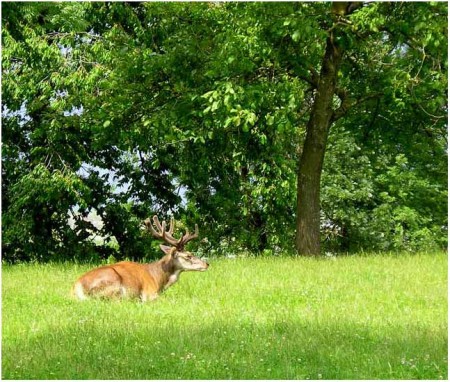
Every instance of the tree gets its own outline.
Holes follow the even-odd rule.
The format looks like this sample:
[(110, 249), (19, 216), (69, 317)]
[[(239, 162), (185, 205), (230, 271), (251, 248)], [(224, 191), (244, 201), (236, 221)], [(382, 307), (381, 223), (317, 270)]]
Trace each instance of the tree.
[[(327, 142), (328, 133), (333, 120), (333, 105), (334, 97), (337, 91), (337, 79), (344, 48), (342, 44), (337, 43), (340, 19), (338, 19), (329, 32), (319, 77), (314, 84), (316, 92), (306, 131), (306, 137), (304, 141), (298, 172), (297, 199), (297, 226), (296, 243), (297, 251), (302, 255), (320, 255), (320, 181)], [(334, 3), (332, 8), (336, 11), (332, 13), (341, 17), (350, 14), (351, 5), (356, 3)], [(344, 9), (340, 10), (341, 5), (350, 5)], [(346, 106), (342, 103), (342, 109)]]
[[(83, 19), (83, 7), (75, 4), (67, 8), (57, 4), (42, 3), (28, 4), (12, 3), (2, 7), (3, 13), (2, 43), (4, 50), (2, 65), (3, 76), (2, 93), (5, 101), (2, 112), (4, 133), (3, 139), (2, 162), (3, 247), (6, 258), (18, 260), (33, 258), (45, 260), (66, 249), (61, 244), (79, 242), (67, 224), (67, 213), (77, 203), (83, 209), (89, 202), (90, 190), (79, 178), (76, 173), (82, 162), (87, 160), (92, 149), (87, 144), (89, 138), (85, 131), (80, 130), (79, 120), (75, 113), (70, 112), (70, 106), (79, 105), (77, 83), (64, 80), (74, 78), (73, 67), (67, 66), (59, 48), (53, 41), (55, 28), (70, 29), (81, 24)], [(72, 13), (62, 20), (60, 12), (63, 7)]]
[[(207, 250), (270, 253), (299, 249), (299, 254), (319, 254), (321, 241), (331, 250), (384, 249), (414, 249), (445, 244), (446, 146), (446, 58), (446, 3), (389, 3), (345, 4), (345, 9), (334, 9), (330, 3), (3, 3), (3, 147), (2, 154), (3, 248), (6, 259), (17, 260), (107, 256), (112, 251), (117, 258), (156, 256), (139, 225), (150, 214), (173, 214), (189, 227), (196, 221), (209, 242), (201, 244)], [(85, 220), (94, 209), (105, 223), (99, 229)], [(104, 237), (103, 244), (92, 244), (92, 234)], [(76, 218), (73, 225), (68, 225), (68, 213)], [(295, 239), (297, 218), (302, 223)], [(117, 242), (117, 249), (111, 250), (109, 242)]]
[[(345, 115), (351, 107), (372, 98), (380, 99), (383, 93), (373, 90), (361, 95), (359, 90), (353, 90), (353, 101), (350, 101), (351, 91), (337, 84), (339, 70), (345, 52), (348, 66), (358, 67), (352, 54), (366, 44), (376, 58), (375, 50), (381, 42), (391, 49), (391, 53), (384, 51), (389, 56), (393, 56), (392, 51), (402, 51), (397, 55), (396, 68), (392, 74), (397, 75), (399, 68), (405, 63), (402, 56), (415, 55), (418, 49), (423, 55), (420, 68), (406, 67), (408, 79), (412, 79), (412, 72), (415, 71), (415, 83), (410, 83), (410, 90), (413, 94), (420, 84), (419, 76), (423, 74), (423, 67), (426, 60), (435, 61), (425, 52), (432, 40), (435, 46), (445, 45), (440, 36), (442, 24), (431, 21), (431, 16), (428, 9), (418, 6), (412, 18), (411, 8), (406, 13), (401, 4), (377, 5), (371, 4), (361, 11), (361, 16), (357, 16), (354, 23), (347, 17), (363, 5), (358, 2), (342, 2), (332, 4), (333, 25), (328, 30), (328, 36), (320, 74), (316, 82), (313, 76), (310, 81), (316, 90), (314, 101), (307, 127), (307, 133), (300, 161), (298, 176), (297, 227), (296, 246), (300, 255), (318, 255), (320, 250), (320, 180), (330, 127), (337, 119)], [(405, 13), (416, 23), (414, 28), (404, 28)], [(398, 87), (398, 78), (390, 76), (389, 70), (385, 70), (384, 76), (387, 81), (394, 81)], [(440, 102), (437, 106), (438, 115), (441, 114), (444, 104)], [(334, 111), (335, 98), (340, 98), (340, 104)], [(341, 83), (351, 83), (349, 78), (341, 78)], [(403, 27), (395, 31), (396, 23), (400, 23)], [(426, 24), (427, 32), (424, 36), (422, 29)], [(432, 118), (438, 123), (442, 116)], [(434, 15), (444, 15), (437, 9)], [(402, 40), (398, 41), (398, 34), (402, 35)], [(422, 108), (428, 117), (432, 115)], [(379, 38), (379, 43), (374, 39), (374, 35)], [(439, 68), (434, 65), (432, 72)], [(388, 25), (395, 27), (389, 30)], [(353, 74), (347, 71), (347, 76)], [(375, 114), (373, 124), (377, 117)], [(373, 66), (368, 63), (367, 67)]]

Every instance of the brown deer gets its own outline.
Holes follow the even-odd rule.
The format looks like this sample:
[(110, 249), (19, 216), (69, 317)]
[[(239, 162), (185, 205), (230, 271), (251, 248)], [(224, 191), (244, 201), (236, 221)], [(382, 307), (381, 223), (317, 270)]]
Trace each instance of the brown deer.
[(166, 221), (161, 224), (156, 214), (153, 218), (153, 226), (149, 218), (144, 221), (147, 230), (155, 237), (164, 241), (168, 246), (161, 244), (160, 248), (166, 254), (158, 261), (147, 264), (125, 261), (110, 265), (103, 266), (92, 270), (80, 277), (73, 286), (73, 293), (78, 299), (83, 300), (90, 296), (103, 297), (139, 297), (143, 302), (157, 298), (159, 294), (177, 281), (181, 272), (186, 271), (206, 271), (209, 266), (207, 262), (203, 261), (191, 253), (183, 250), (186, 243), (193, 239), (198, 237), (198, 226), (195, 224), (195, 233), (191, 234), (187, 229), (185, 235), (177, 239), (173, 237), (174, 225), (174, 218), (171, 219), (169, 228), (166, 232)]

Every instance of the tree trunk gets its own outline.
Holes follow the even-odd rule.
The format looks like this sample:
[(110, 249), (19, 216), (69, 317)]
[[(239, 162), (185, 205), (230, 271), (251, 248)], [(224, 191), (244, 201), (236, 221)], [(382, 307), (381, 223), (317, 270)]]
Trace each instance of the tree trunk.
[(299, 255), (312, 256), (320, 254), (320, 181), (329, 130), (333, 115), (333, 100), (337, 84), (337, 75), (342, 56), (342, 49), (333, 43), (333, 36), (331, 32), (327, 42), (321, 70), (311, 114), (307, 126), (307, 133), (302, 152), (298, 172), (297, 199), (296, 248)]

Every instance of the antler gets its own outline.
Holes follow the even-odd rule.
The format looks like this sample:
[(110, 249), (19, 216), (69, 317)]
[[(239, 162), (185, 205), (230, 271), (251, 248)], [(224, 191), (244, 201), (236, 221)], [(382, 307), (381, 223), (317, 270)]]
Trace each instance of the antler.
[(179, 240), (181, 240), (180, 242), (183, 248), (186, 243), (193, 239), (197, 238), (199, 233), (198, 230), (198, 226), (199, 225), (195, 224), (195, 229), (194, 234), (190, 234), (188, 229), (186, 227), (186, 232), (184, 236)]
[(172, 217), (171, 219), (169, 229), (169, 231), (166, 231), (166, 222), (164, 221), (160, 223), (158, 218), (156, 215), (153, 217), (153, 221), (154, 227), (151, 223), (150, 219), (146, 219), (144, 222), (147, 228), (156, 239), (161, 239), (168, 244), (175, 246), (179, 245), (179, 241), (172, 236), (174, 228), (174, 221)]
[(146, 219), (144, 222), (147, 228), (155, 238), (164, 240), (166, 243), (176, 247), (179, 250), (183, 250), (184, 246), (191, 240), (198, 237), (198, 226), (199, 225), (195, 224), (195, 230), (194, 234), (190, 234), (187, 228), (185, 235), (179, 239), (173, 238), (174, 225), (174, 221), (173, 216), (170, 221), (169, 229), (170, 230), (166, 231), (166, 223), (164, 220), (161, 224), (156, 214), (153, 218), (153, 225), (150, 220), (151, 219)]

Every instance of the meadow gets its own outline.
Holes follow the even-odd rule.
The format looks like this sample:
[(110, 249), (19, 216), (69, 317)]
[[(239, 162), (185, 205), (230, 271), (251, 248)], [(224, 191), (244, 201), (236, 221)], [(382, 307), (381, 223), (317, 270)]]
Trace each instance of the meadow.
[(49, 264), (2, 265), (2, 379), (444, 379), (448, 378), (447, 361), (447, 253), (435, 254), (351, 256), (317, 259), (285, 257), (210, 259), (210, 269), (203, 273), (186, 273), (156, 301), (144, 304), (137, 301), (109, 301), (95, 300), (80, 302), (70, 297), (71, 286), (76, 278), (93, 265)]

